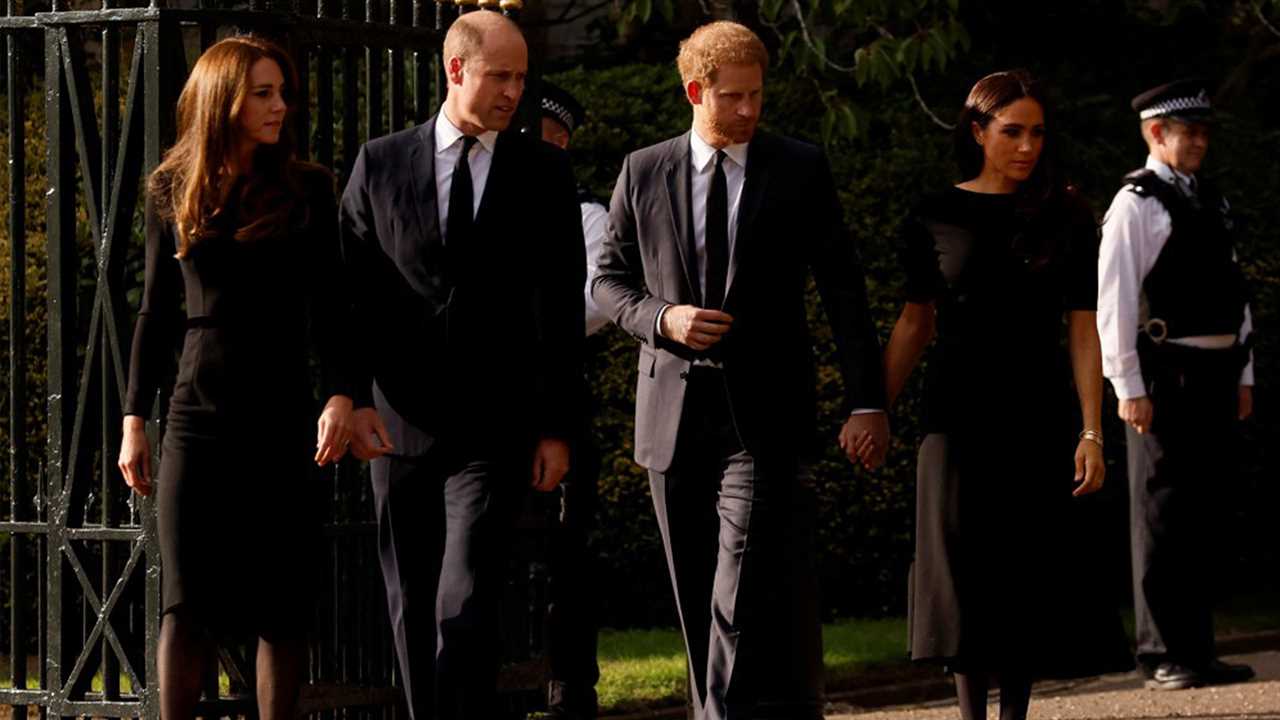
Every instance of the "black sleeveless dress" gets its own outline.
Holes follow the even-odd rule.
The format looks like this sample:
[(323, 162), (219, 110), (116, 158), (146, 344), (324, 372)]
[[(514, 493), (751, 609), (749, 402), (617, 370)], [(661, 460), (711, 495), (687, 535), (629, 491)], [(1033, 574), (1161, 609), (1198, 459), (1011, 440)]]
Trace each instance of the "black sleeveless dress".
[(172, 223), (153, 223), (159, 229), (147, 238), (144, 292), (134, 335), (125, 413), (149, 417), (158, 390), (171, 377), (179, 338), (182, 344), (155, 481), (162, 568), (162, 611), (185, 607), (215, 629), (290, 634), (308, 629), (321, 552), (321, 485), (314, 461), (318, 412), (312, 356), (319, 358), (324, 396), (349, 394), (351, 344), (343, 336), (349, 326), (341, 272), (333, 178), (324, 170), (307, 169), (300, 174), (304, 196), (295, 209), (288, 233), (253, 241), (236, 241), (233, 233), (240, 224), (237, 186), (216, 236), (199, 242), (179, 261)]
[(927, 361), (925, 436), (918, 455), (917, 536), (910, 591), (910, 649), (913, 659), (940, 661), (959, 671), (1014, 671), (1040, 677), (1068, 677), (1131, 669), (1132, 659), (1119, 617), (1089, 573), (1092, 528), (1081, 518), (1091, 499), (1073, 498), (1074, 454), (1081, 422), (1066, 343), (1066, 312), (1096, 310), (1098, 229), (1087, 208), (1070, 198), (1033, 216), (1021, 210), (1014, 195), (989, 195), (953, 188), (927, 199), (904, 230), (902, 257), (907, 276), (906, 301), (937, 304), (937, 336)]

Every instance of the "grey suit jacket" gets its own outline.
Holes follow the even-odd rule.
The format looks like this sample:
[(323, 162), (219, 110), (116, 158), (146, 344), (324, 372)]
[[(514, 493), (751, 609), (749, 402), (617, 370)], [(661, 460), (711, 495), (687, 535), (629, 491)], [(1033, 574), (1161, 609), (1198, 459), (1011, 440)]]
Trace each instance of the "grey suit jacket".
[[(862, 268), (854, 244), (844, 228), (842, 213), (825, 154), (813, 145), (759, 131), (750, 144), (735, 245), (723, 309), (735, 319), (723, 342), (722, 356), (734, 421), (745, 448), (758, 458), (799, 459), (815, 451), (816, 379), (805, 301), (808, 278), (812, 270), (837, 346), (845, 387), (845, 409), (885, 407), (878, 337), (868, 309)], [(656, 334), (656, 314), (667, 304), (698, 304), (699, 272), (694, 248), (690, 196), (689, 135), (684, 135), (635, 152), (625, 159), (611, 202), (609, 226), (591, 294), (616, 323), (639, 340), (635, 457), (641, 465), (659, 472), (669, 469), (674, 456), (693, 351)]]

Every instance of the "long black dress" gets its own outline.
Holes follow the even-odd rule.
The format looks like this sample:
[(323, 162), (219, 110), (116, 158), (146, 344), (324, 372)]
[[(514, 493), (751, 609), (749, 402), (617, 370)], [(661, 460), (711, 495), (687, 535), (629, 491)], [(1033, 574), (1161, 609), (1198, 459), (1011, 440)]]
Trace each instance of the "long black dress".
[(157, 222), (146, 241), (145, 286), (133, 340), (125, 413), (149, 417), (158, 390), (171, 375), (177, 339), (183, 339), (156, 479), (159, 539), (163, 566), (162, 611), (183, 607), (217, 630), (293, 634), (307, 630), (320, 552), (320, 488), (314, 465), (318, 404), (315, 398), (310, 348), (314, 345), (324, 377), (324, 396), (348, 394), (350, 344), (340, 336), (348, 326), (342, 290), (333, 179), (326, 171), (306, 167), (298, 171), (303, 198), (295, 207), (287, 233), (251, 241), (236, 241), (234, 232), (242, 223), (239, 185), (216, 225), (217, 234), (198, 243), (179, 261), (173, 223)]
[(1066, 677), (1130, 669), (1133, 663), (1121, 624), (1104, 591), (1089, 579), (1086, 552), (1093, 529), (1078, 522), (1079, 500), (1073, 498), (1074, 452), (1081, 423), (1065, 339), (1065, 313), (1096, 308), (1098, 232), (1088, 208), (1070, 198), (1033, 214), (1022, 209), (1016, 196), (983, 194), (953, 188), (927, 199), (904, 230), (903, 262), (907, 275), (906, 300), (937, 305), (937, 336), (928, 362), (925, 435), (918, 457), (917, 534), (910, 595), (910, 648), (913, 659), (941, 661), (958, 671), (1008, 671), (1040, 677)]

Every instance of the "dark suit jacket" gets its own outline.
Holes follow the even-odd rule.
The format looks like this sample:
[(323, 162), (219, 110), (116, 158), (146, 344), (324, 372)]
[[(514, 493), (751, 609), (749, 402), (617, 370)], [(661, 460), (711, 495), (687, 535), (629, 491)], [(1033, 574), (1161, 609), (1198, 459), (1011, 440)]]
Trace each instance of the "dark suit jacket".
[[(724, 309), (735, 320), (723, 342), (723, 362), (735, 424), (746, 449), (758, 458), (797, 458), (812, 452), (816, 417), (814, 364), (805, 303), (808, 269), (812, 270), (835, 337), (846, 388), (845, 409), (885, 407), (879, 342), (867, 305), (863, 272), (853, 243), (844, 229), (842, 213), (825, 154), (815, 146), (759, 131), (750, 145)], [(680, 137), (634, 152), (626, 158), (611, 201), (609, 226), (592, 292), (596, 301), (620, 326), (640, 340), (636, 419), (636, 460), (659, 473), (668, 469), (674, 456), (692, 350), (657, 335), (655, 320), (664, 304), (698, 304), (700, 272), (696, 265), (690, 202), (689, 134)]]
[(540, 140), (510, 132), (499, 134), (476, 222), (475, 239), (454, 265), (447, 264), (436, 200), (434, 117), (420, 126), (369, 141), (359, 152), (340, 204), (340, 228), (345, 260), (352, 277), (356, 319), (362, 338), (356, 406), (376, 405), (388, 427), (397, 454), (422, 455), (442, 435), (486, 442), (516, 436), (572, 438), (578, 429), (582, 378), (584, 244), (574, 181), (566, 153)]

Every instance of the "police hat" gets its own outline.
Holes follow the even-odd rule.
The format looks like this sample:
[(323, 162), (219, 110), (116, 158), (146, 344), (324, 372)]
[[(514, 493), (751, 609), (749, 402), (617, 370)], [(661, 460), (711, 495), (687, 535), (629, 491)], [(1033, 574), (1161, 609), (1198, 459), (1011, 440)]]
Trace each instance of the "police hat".
[(584, 119), (584, 110), (575, 98), (565, 90), (547, 81), (543, 81), (541, 87), (541, 106), (542, 114), (559, 122), (571, 133), (581, 125)]
[(1204, 123), (1212, 118), (1212, 108), (1209, 96), (1203, 84), (1193, 79), (1183, 79), (1158, 86), (1139, 95), (1132, 100), (1131, 106), (1140, 116), (1142, 120), (1157, 118), (1169, 118), (1189, 122)]

